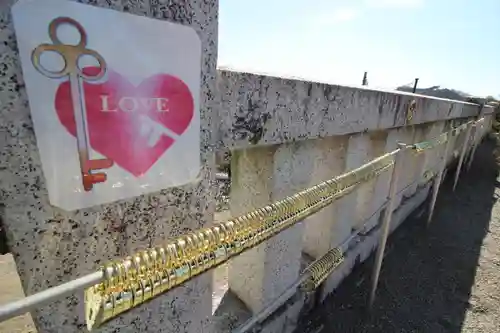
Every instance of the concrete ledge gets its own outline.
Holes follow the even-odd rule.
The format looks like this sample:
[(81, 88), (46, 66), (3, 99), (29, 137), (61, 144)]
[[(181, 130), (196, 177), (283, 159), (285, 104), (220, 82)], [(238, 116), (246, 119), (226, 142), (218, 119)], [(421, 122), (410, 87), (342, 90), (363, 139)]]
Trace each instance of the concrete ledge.
[[(266, 145), (370, 131), (399, 127), (409, 124), (413, 125), (443, 120), (476, 116), (480, 105), (402, 92), (377, 90), (361, 87), (341, 86), (247, 73), (218, 70), (217, 85), (220, 122), (219, 146), (233, 149), (239, 149), (256, 145)], [(408, 122), (407, 115), (410, 104), (416, 102), (412, 118)], [(487, 113), (493, 112), (493, 108), (488, 107)]]

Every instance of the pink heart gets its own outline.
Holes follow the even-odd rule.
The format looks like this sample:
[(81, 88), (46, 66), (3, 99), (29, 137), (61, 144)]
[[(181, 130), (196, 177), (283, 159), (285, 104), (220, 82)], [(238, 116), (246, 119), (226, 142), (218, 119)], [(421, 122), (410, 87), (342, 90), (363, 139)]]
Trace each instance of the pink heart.
[[(152, 166), (172, 145), (176, 139), (174, 135), (181, 136), (191, 122), (194, 112), (194, 103), (192, 95), (186, 84), (178, 78), (167, 74), (158, 74), (145, 79), (139, 86), (135, 87), (124, 77), (108, 68), (108, 79), (105, 83), (96, 84), (83, 82), (90, 144), (92, 148), (135, 176), (139, 177), (149, 170)], [(76, 129), (69, 81), (65, 81), (58, 86), (55, 99), (55, 107), (60, 121), (70, 134), (76, 137)], [(86, 67), (85, 73), (91, 75), (98, 72), (98, 68), (92, 67)], [(154, 128), (161, 132), (155, 137), (152, 133)], [(75, 155), (77, 150), (75, 145)]]

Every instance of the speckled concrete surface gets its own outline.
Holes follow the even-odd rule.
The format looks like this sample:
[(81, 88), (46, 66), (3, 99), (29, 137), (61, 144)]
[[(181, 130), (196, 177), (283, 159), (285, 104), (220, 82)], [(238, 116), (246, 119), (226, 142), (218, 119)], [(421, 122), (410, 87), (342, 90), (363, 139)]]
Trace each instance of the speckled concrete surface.
[[(442, 119), (450, 119), (478, 115), (478, 105), (406, 93), (376, 90), (365, 87), (350, 87), (303, 81), (293, 79), (224, 70), (220, 70), (217, 80), (218, 98), (221, 112), (221, 144), (227, 147), (242, 148), (254, 145), (264, 145), (336, 135), (348, 134), (431, 122)], [(407, 120), (407, 110), (413, 100), (417, 103), (412, 119)]]
[[(203, 168), (199, 182), (153, 194), (98, 207), (71, 212), (64, 212), (49, 205), (21, 72), (16, 53), (16, 45), (9, 12), (13, 0), (0, 2), (0, 48), (0, 141), (4, 145), (0, 151), (0, 213), (6, 229), (10, 248), (14, 255), (26, 293), (30, 294), (90, 272), (109, 259), (123, 256), (137, 249), (147, 247), (165, 239), (202, 226), (211, 221), (214, 209), (213, 176), (214, 113), (212, 107), (215, 84), (217, 49), (217, 25), (218, 1), (190, 0), (155, 1), (143, 0), (90, 0), (81, 2), (190, 25), (199, 33), (202, 43), (201, 144)], [(210, 313), (211, 291), (211, 275), (204, 274), (192, 282), (125, 315), (107, 326), (101, 332), (200, 332)], [(44, 307), (33, 313), (40, 332), (86, 332), (83, 307), (83, 294), (81, 293)]]
[[(288, 144), (272, 147), (255, 148), (233, 155), (235, 168), (231, 190), (230, 211), (234, 216), (281, 199), (309, 186), (309, 174), (303, 170), (311, 170), (313, 161), (309, 157), (307, 153), (309, 145)], [(254, 312), (259, 311), (282, 292), (284, 287), (290, 284), (298, 276), (300, 265), (302, 246), (302, 224), (297, 224), (275, 236), (272, 240), (263, 243), (251, 250), (240, 255), (229, 263), (229, 288)]]

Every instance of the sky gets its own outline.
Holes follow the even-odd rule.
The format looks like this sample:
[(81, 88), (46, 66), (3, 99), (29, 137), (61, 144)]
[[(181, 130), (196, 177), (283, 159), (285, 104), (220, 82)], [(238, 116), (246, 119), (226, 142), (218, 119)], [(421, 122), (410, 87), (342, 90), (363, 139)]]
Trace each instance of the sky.
[(421, 88), (436, 85), (482, 96), (500, 96), (500, 0), (236, 0), (219, 0), (219, 37), (218, 66), (222, 68), (298, 78), (335, 84), (360, 85), (364, 71), (368, 72), (369, 87), (390, 89), (410, 83), (418, 76)]

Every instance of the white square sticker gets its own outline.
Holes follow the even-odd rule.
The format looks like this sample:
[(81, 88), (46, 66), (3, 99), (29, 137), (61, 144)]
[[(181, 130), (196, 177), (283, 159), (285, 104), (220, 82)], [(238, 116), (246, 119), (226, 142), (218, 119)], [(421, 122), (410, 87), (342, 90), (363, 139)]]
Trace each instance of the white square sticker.
[(201, 42), (194, 28), (69, 1), (53, 0), (21, 0), (13, 6), (12, 12), (22, 67), (38, 146), (51, 204), (67, 210), (78, 209), (132, 197), (195, 181), (200, 173), (200, 121), (199, 108), (201, 61)]

